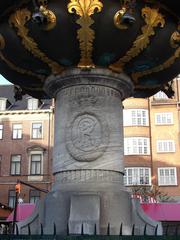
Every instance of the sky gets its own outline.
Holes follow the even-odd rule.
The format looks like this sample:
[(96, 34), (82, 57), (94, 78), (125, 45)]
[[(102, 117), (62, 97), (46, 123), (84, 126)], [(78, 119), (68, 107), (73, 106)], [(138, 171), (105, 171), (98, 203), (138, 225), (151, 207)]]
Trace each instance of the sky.
[(0, 85), (12, 84), (10, 82), (5, 79), (1, 74), (0, 77)]

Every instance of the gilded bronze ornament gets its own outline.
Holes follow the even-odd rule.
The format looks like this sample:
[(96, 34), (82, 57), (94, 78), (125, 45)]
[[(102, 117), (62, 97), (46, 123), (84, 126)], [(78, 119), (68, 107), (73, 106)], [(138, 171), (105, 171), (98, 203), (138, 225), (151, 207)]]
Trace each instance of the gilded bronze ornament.
[(147, 7), (146, 7), (142, 9), (142, 16), (144, 19), (146, 23), (146, 25), (142, 27), (142, 34), (136, 38), (131, 49), (127, 52), (125, 56), (121, 58), (116, 62), (115, 63), (110, 65), (109, 68), (117, 72), (122, 72), (125, 65), (125, 64), (129, 62), (134, 58), (140, 54), (150, 43), (150, 37), (154, 35), (155, 35), (155, 33), (154, 28), (158, 27), (160, 24), (160, 27), (164, 27), (165, 23), (164, 17), (163, 16), (159, 11), (158, 9)]
[(133, 13), (133, 9), (135, 6), (135, 0), (121, 0), (121, 9), (115, 14), (114, 18), (114, 22), (115, 26), (121, 30), (125, 30), (129, 28), (136, 20), (133, 16), (132, 13)]
[(3, 36), (2, 35), (1, 33), (0, 36), (0, 59), (6, 63), (10, 69), (11, 69), (19, 73), (28, 75), (34, 77), (35, 77), (41, 80), (42, 81), (46, 78), (42, 75), (36, 74), (29, 70), (24, 69), (17, 66), (9, 60), (3, 55), (2, 51), (5, 47), (5, 40)]
[(40, 6), (39, 10), (42, 15), (45, 16), (47, 22), (44, 24), (43, 29), (47, 31), (49, 31), (53, 29), (56, 25), (56, 16), (53, 12), (42, 5), (43, 6)]
[(52, 60), (47, 57), (45, 53), (44, 53), (38, 48), (38, 44), (34, 41), (34, 39), (28, 36), (29, 30), (25, 25), (31, 18), (31, 13), (28, 9), (24, 8), (24, 9), (17, 10), (15, 13), (10, 16), (9, 21), (10, 25), (12, 26), (14, 25), (17, 29), (18, 30), (17, 33), (20, 38), (21, 36), (23, 46), (30, 52), (34, 55), (33, 56), (39, 59), (43, 62), (47, 64), (50, 68), (53, 74), (60, 74), (64, 69), (62, 66)]
[[(139, 78), (141, 78), (145, 76), (150, 75), (150, 74), (162, 71), (165, 69), (169, 68), (172, 64), (173, 65), (177, 58), (178, 59), (180, 56), (180, 48), (178, 44), (180, 43), (180, 38), (178, 37), (180, 36), (176, 37), (173, 36), (177, 36), (176, 31), (171, 35), (171, 41), (173, 38), (175, 39), (177, 44), (176, 45), (176, 50), (174, 54), (168, 59), (163, 63), (153, 68), (145, 70), (146, 71), (132, 73), (132, 78), (135, 84), (136, 83), (137, 85)], [(170, 41), (171, 46), (172, 46), (172, 42)], [(178, 25), (178, 29), (179, 31), (179, 27)]]
[(0, 35), (0, 50), (4, 49), (5, 47), (5, 40), (3, 36), (2, 35), (1, 33)]
[(124, 7), (123, 7), (115, 14), (114, 19), (114, 23), (116, 27), (122, 30), (124, 30), (128, 29), (128, 28), (127, 24), (124, 24), (122, 20), (122, 18), (125, 14), (127, 11), (128, 10)]
[(94, 22), (92, 18), (90, 16), (94, 14), (95, 10), (98, 12), (102, 11), (103, 5), (99, 0), (71, 0), (71, 1), (68, 5), (68, 12), (71, 13), (77, 12), (75, 13), (81, 17), (75, 22), (81, 26), (81, 27), (77, 32), (77, 38), (79, 41), (81, 54), (81, 58), (78, 67), (85, 68), (89, 68), (94, 67), (94, 64), (92, 60), (93, 42), (95, 38), (95, 32), (90, 27)]
[(34, 2), (35, 11), (32, 16), (33, 20), (41, 26), (43, 30), (48, 31), (52, 30), (56, 25), (57, 19), (56, 21), (56, 16), (53, 11), (48, 9), (48, 1), (46, 0), (38, 0)]
[[(136, 83), (137, 85), (139, 78), (143, 78), (142, 77), (150, 75), (150, 74), (162, 71), (168, 68), (172, 65), (173, 65), (175, 61), (179, 58), (180, 58), (180, 47), (178, 47), (174, 53), (174, 55), (172, 56), (163, 63), (155, 67), (141, 72), (137, 72), (132, 74), (132, 78), (135, 84)], [(178, 39), (176, 39), (179, 44), (180, 42), (180, 38)], [(174, 34), (175, 33), (171, 34), (174, 35)], [(172, 39), (172, 36), (171, 37)]]
[(177, 48), (179, 46), (180, 42), (180, 25), (179, 23), (178, 27), (177, 31), (176, 31), (171, 35), (170, 44), (172, 48)]

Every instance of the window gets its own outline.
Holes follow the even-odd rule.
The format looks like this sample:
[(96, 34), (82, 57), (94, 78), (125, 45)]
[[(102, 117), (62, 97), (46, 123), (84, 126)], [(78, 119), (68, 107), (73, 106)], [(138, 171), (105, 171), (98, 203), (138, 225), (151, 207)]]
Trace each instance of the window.
[(42, 123), (33, 123), (32, 126), (32, 138), (34, 139), (38, 139), (42, 138)]
[(20, 175), (21, 167), (21, 155), (12, 155), (11, 158), (11, 171), (10, 169), (11, 175)]
[(168, 97), (164, 92), (160, 91), (154, 95), (154, 98), (157, 99), (168, 99)]
[(132, 167), (130, 168), (125, 168), (124, 183), (126, 185), (150, 185), (151, 183), (150, 178), (151, 180), (151, 172), (150, 168), (138, 167)]
[(124, 140), (124, 154), (127, 155), (149, 155), (150, 153), (149, 138), (137, 137), (125, 137)]
[(22, 139), (22, 124), (13, 124), (13, 139)]
[(124, 126), (148, 126), (149, 122), (148, 124), (148, 111), (144, 109), (125, 109), (124, 111), (123, 109), (123, 114)]
[(8, 203), (9, 207), (14, 208), (15, 206), (15, 204), (16, 194), (14, 190), (10, 190), (9, 192)]
[(171, 168), (166, 167), (164, 168), (158, 168), (158, 184), (161, 185), (177, 185), (177, 181), (176, 168), (174, 167), (169, 167)]
[(42, 173), (41, 168), (42, 158), (42, 154), (31, 154), (31, 158), (30, 169), (30, 175), (41, 175), (41, 171)]
[(29, 202), (34, 204), (37, 203), (38, 200), (39, 202), (40, 198), (40, 192), (36, 190), (30, 190), (29, 197), (30, 195), (29, 200)]
[(4, 138), (3, 137), (3, 126), (4, 125), (0, 124), (0, 139)]
[(158, 153), (175, 152), (175, 142), (172, 140), (157, 140), (157, 151)]
[(162, 113), (156, 113), (155, 116), (155, 124), (160, 125), (164, 125), (173, 124), (173, 113), (169, 112), (164, 112)]
[(28, 110), (37, 110), (38, 108), (38, 99), (33, 98), (29, 98), (28, 101), (28, 102), (27, 106)]
[(6, 110), (6, 106), (7, 100), (6, 98), (0, 98), (0, 111), (5, 111)]

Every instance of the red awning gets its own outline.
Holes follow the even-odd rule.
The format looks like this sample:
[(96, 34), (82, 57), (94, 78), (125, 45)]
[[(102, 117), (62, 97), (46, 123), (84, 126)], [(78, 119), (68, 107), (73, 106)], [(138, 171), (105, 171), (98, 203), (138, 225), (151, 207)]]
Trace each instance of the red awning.
[(141, 203), (141, 205), (144, 211), (148, 216), (154, 220), (159, 221), (180, 221), (180, 204), (178, 203)]
[[(151, 218), (154, 220), (159, 221), (180, 221), (180, 204), (178, 203), (141, 203), (141, 206), (146, 214)], [(32, 213), (35, 208), (35, 204), (25, 203), (23, 204), (18, 204), (17, 209), (17, 216), (16, 221), (20, 221), (24, 220), (32, 214)], [(13, 221), (13, 217), (14, 211), (8, 216), (7, 221)]]
[[(31, 215), (35, 207), (35, 204), (25, 203), (21, 203), (23, 204), (18, 204), (17, 206), (17, 210), (16, 221), (20, 221), (24, 220)], [(14, 211), (8, 216), (8, 218), (6, 219), (8, 222), (13, 221)]]

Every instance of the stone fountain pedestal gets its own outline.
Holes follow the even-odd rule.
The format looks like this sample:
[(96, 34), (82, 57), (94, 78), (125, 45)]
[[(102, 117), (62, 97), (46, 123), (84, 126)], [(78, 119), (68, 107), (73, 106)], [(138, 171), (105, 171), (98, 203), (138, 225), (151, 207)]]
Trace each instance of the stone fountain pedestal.
[(55, 98), (55, 126), (54, 143), (53, 166), (53, 173), (55, 177), (55, 182), (51, 192), (47, 194), (44, 200), (40, 202), (33, 214), (30, 218), (23, 222), (18, 224), (20, 233), (28, 233), (28, 224), (32, 233), (37, 234), (40, 232), (40, 224), (42, 224), (45, 233), (49, 234), (53, 233), (53, 225), (56, 224), (56, 233), (66, 235), (67, 227), (70, 234), (80, 234), (83, 226), (83, 232), (86, 234), (94, 234), (95, 226), (97, 234), (106, 234), (109, 223), (110, 234), (113, 235), (119, 234), (122, 223), (122, 234), (131, 236), (133, 223), (135, 226), (135, 234), (142, 235), (146, 224), (147, 234), (154, 234), (156, 226), (158, 225), (158, 234), (162, 234), (162, 229), (161, 224), (152, 220), (145, 215), (141, 209), (139, 203), (132, 201), (131, 195), (123, 185), (124, 164), (123, 157), (124, 153), (123, 148), (123, 120), (122, 101), (133, 93), (133, 86), (131, 81), (125, 74), (117, 74), (105, 69), (69, 69), (59, 76), (52, 76), (46, 80), (44, 88), (48, 95)]

